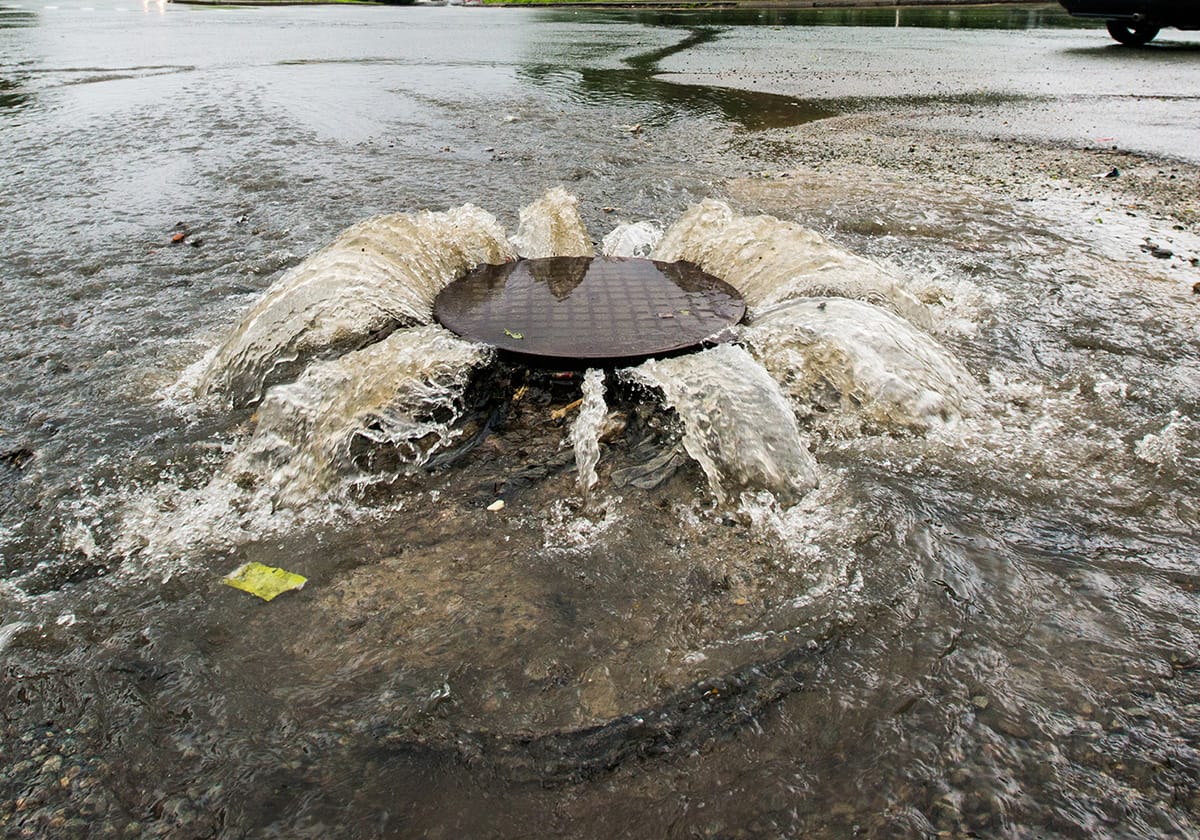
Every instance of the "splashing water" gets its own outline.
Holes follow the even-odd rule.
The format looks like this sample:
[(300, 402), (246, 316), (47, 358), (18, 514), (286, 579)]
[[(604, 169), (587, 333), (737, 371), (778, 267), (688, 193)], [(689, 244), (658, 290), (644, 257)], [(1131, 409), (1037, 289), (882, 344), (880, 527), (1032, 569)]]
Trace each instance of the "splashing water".
[(430, 323), (434, 296), (450, 281), (480, 263), (501, 263), (516, 256), (494, 216), (469, 204), (447, 211), (389, 215), (368, 220), (350, 227), (338, 239), (284, 275), (247, 314), (216, 353), (200, 381), (199, 394), (223, 394), (237, 407), (258, 402), (266, 386), (290, 378), (307, 361), (363, 347), (394, 327)]
[(185, 489), (168, 482), (134, 493), (124, 506), (114, 553), (140, 560), (122, 568), (125, 575), (149, 574), (168, 578), (201, 552), (224, 549), (332, 521), (347, 522), (371, 511), (357, 508), (350, 492), (413, 472), (457, 438), (463, 388), (474, 370), (492, 357), (491, 349), (461, 340), (438, 326), (426, 326), (397, 331), (382, 341), (333, 361), (314, 364), (296, 382), (271, 388), (262, 402), (253, 435), (204, 486)]
[(582, 403), (570, 433), (570, 439), (574, 449), (578, 475), (578, 485), (585, 499), (589, 499), (591, 490), (598, 481), (596, 468), (599, 458), (599, 439), (602, 426), (606, 416), (607, 407), (604, 397), (604, 371), (599, 369), (590, 369), (586, 372), (582, 388)]
[(817, 485), (817, 464), (801, 440), (791, 406), (767, 371), (740, 346), (722, 345), (699, 353), (662, 360), (650, 360), (626, 372), (631, 379), (662, 391), (664, 405), (675, 410), (684, 424), (684, 446), (689, 455), (701, 464), (717, 502), (725, 502), (728, 492), (754, 488), (768, 490), (783, 502), (790, 504)]
[(350, 475), (356, 482), (380, 482), (390, 471), (362, 473), (356, 464), (356, 444), (364, 443), (392, 454), (399, 460), (392, 468), (407, 471), (419, 467), (457, 436), (454, 424), (461, 412), (460, 398), (471, 371), (492, 357), (491, 349), (459, 339), (437, 325), (399, 331), (378, 343), (333, 361), (312, 365), (296, 383), (277, 386), (269, 390), (258, 413), (258, 426), (244, 454), (231, 467), (238, 472), (250, 467), (279, 489), (280, 499), (299, 503), (322, 491), (330, 489), (336, 479)]
[(801, 296), (827, 295), (863, 299), (889, 306), (909, 320), (923, 326), (930, 318), (921, 303), (878, 265), (834, 246), (816, 232), (769, 216), (744, 217), (735, 215), (726, 203), (708, 199), (690, 209), (667, 230), (652, 256), (663, 261), (688, 260), (736, 287), (752, 309), (762, 308)]
[(829, 384), (839, 393), (842, 408), (856, 408), (862, 418), (881, 426), (922, 430), (937, 426), (952, 425), (978, 405), (980, 388), (961, 363), (931, 338), (898, 317), (869, 303), (841, 298), (806, 298), (789, 301), (760, 314), (742, 334), (762, 363), (796, 400), (809, 401), (822, 384)]
[(603, 238), (601, 248), (602, 255), (610, 257), (649, 258), (663, 237), (663, 229), (651, 222), (643, 221), (620, 225)]
[(540, 199), (520, 210), (518, 232), (510, 239), (519, 256), (527, 258), (539, 258), (557, 256), (589, 257), (595, 255), (592, 243), (578, 210), (578, 199), (561, 187), (557, 187), (550, 190)]

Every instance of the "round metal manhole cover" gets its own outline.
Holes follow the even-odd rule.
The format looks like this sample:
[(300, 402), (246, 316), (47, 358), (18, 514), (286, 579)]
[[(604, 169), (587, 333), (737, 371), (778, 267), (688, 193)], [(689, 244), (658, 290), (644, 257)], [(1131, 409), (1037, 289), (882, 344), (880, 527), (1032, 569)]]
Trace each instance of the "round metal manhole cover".
[(687, 350), (716, 337), (743, 318), (746, 304), (736, 289), (690, 263), (628, 258), (553, 257), (521, 260), (501, 265), (482, 265), (445, 287), (434, 301), (436, 321), (460, 336), (481, 341), (507, 351), (555, 363), (572, 363), (630, 361)]

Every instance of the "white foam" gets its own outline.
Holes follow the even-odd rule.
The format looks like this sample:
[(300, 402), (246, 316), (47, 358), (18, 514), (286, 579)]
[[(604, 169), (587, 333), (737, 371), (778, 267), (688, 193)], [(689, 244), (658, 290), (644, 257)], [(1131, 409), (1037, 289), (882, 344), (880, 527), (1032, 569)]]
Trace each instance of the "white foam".
[(599, 460), (599, 438), (607, 413), (607, 407), (604, 397), (604, 371), (599, 369), (589, 369), (585, 375), (582, 387), (582, 402), (570, 432), (570, 439), (574, 449), (578, 475), (578, 484), (583, 497), (588, 498), (591, 490), (598, 481), (596, 466)]
[(981, 397), (978, 385), (963, 365), (937, 342), (892, 313), (865, 302), (840, 298), (804, 298), (788, 301), (762, 313), (742, 333), (757, 357), (795, 399), (806, 400), (817, 386), (829, 384), (841, 395), (843, 407), (859, 412), (864, 419), (885, 427), (922, 429), (953, 424), (976, 408)]
[(547, 191), (543, 197), (520, 210), (518, 232), (510, 238), (512, 245), (522, 258), (537, 258), (564, 256), (588, 257), (595, 255), (591, 241), (578, 210), (578, 200), (560, 186)]
[(516, 256), (497, 221), (489, 214), (469, 204), (449, 211), (390, 215), (370, 219), (350, 227), (338, 239), (283, 276), (246, 315), (217, 352), (200, 380), (199, 393), (219, 392), (237, 405), (256, 403), (277, 368), (313, 357), (329, 355), (368, 344), (381, 332), (399, 326), (431, 323), (434, 296), (449, 282), (480, 263), (499, 264)]
[(374, 482), (387, 479), (389, 473), (361, 474), (353, 461), (353, 447), (359, 442), (392, 451), (405, 472), (419, 467), (457, 437), (461, 393), (473, 369), (491, 357), (491, 349), (461, 340), (437, 325), (399, 330), (381, 342), (335, 360), (314, 364), (294, 383), (270, 388), (258, 413), (258, 423), (252, 440), (230, 468), (236, 472), (248, 471), (277, 488), (277, 501), (297, 504), (330, 491), (340, 481)]
[(737, 288), (752, 309), (764, 308), (798, 297), (826, 295), (868, 300), (887, 306), (915, 323), (926, 324), (930, 318), (921, 303), (901, 286), (897, 279), (877, 264), (835, 246), (813, 230), (769, 216), (738, 217), (723, 201), (707, 200), (690, 209), (667, 230), (652, 256), (663, 261), (688, 260)]
[(642, 221), (641, 222), (621, 224), (602, 239), (601, 253), (606, 257), (649, 258), (663, 237), (663, 229), (652, 222)]

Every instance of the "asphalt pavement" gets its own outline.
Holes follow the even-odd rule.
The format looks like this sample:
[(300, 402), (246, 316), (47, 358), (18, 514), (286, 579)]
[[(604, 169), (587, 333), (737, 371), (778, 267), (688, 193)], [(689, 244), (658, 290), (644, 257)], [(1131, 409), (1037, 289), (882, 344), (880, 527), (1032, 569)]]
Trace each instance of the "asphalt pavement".
[(961, 29), (905, 26), (898, 10), (896, 27), (797, 26), (765, 36), (759, 27), (732, 27), (714, 40), (669, 57), (658, 65), (674, 81), (774, 92), (832, 106), (842, 112), (889, 110), (899, 118), (917, 121), (923, 128), (979, 135), (989, 139), (1014, 139), (1060, 143), (1076, 147), (1111, 147), (1200, 163), (1200, 33), (1165, 30), (1151, 45), (1138, 49), (1118, 45), (1101, 29), (1080, 27), (1015, 30)]

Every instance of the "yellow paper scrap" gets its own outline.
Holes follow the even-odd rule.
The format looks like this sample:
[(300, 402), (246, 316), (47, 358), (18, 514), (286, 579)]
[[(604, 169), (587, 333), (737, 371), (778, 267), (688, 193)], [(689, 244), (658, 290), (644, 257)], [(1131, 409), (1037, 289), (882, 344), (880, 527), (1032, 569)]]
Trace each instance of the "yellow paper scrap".
[(292, 573), (280, 568), (272, 567), (256, 562), (247, 562), (223, 578), (223, 582), (230, 586), (249, 593), (268, 601), (285, 591), (302, 588), (307, 580), (304, 576)]

